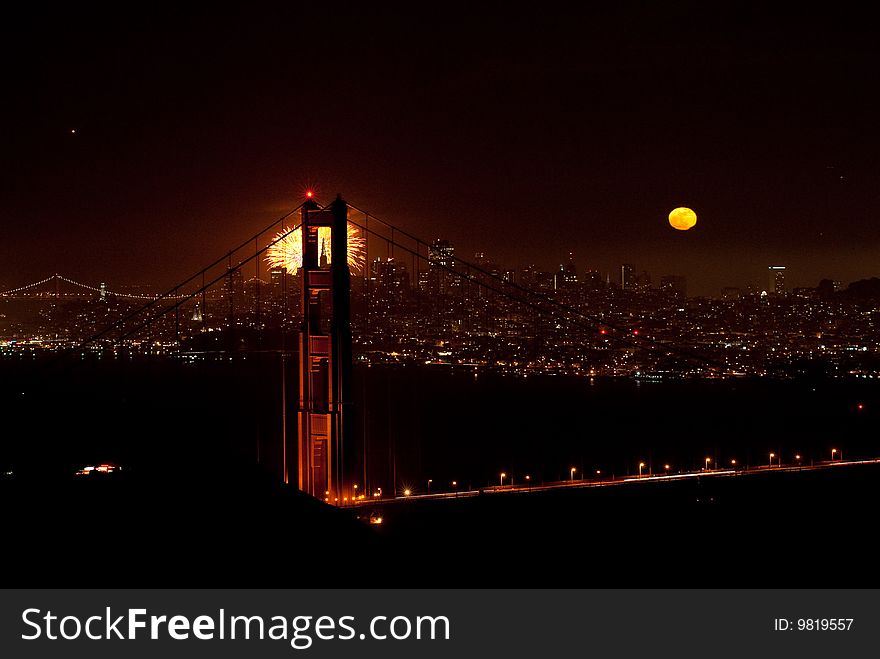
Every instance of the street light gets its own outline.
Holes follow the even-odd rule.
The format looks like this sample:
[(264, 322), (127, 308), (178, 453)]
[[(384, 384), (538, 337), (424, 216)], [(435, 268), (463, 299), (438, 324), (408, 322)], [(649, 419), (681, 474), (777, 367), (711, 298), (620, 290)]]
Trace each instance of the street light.
[(737, 463), (736, 459), (731, 459), (731, 464), (734, 468), (735, 467)]
[(832, 448), (831, 453), (831, 460), (833, 461), (835, 458), (835, 454), (837, 453), (837, 449), (836, 448)]
[(705, 459), (705, 470), (708, 471), (709, 471), (709, 465), (711, 461), (711, 458), (707, 457)]
[(503, 486), (503, 481), (507, 474), (503, 472), (500, 475), (500, 486)]
[(573, 482), (573, 478), (576, 471), (576, 469), (575, 467), (571, 467), (570, 472), (571, 479)]
[(771, 452), (769, 455), (769, 464), (768, 466), (772, 467), (773, 460), (776, 456), (775, 457), (775, 453)]
[(405, 489), (404, 491), (404, 495), (405, 497), (409, 497), (411, 494), (411, 490), (409, 489)]
[(643, 477), (642, 476), (642, 469), (646, 466), (644, 462), (640, 462), (638, 466), (639, 466), (639, 478)]
[(457, 481), (452, 481), (451, 485), (452, 485), (453, 488), (457, 487)]
[(432, 481), (433, 483), (432, 479), (428, 479), (427, 484), (427, 491), (430, 492)]

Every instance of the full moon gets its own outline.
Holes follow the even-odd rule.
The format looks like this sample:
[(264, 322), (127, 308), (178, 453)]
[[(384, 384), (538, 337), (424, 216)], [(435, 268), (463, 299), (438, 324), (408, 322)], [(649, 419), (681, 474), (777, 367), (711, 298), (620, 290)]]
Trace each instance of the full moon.
[(689, 208), (684, 207), (680, 207), (671, 211), (668, 216), (669, 224), (675, 229), (683, 231), (691, 229), (697, 223), (697, 216), (695, 212)]

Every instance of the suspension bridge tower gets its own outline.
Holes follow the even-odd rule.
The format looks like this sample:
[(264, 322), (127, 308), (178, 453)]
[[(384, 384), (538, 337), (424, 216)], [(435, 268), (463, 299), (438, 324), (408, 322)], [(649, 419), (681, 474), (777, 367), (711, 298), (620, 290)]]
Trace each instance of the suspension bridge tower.
[[(348, 477), (353, 473), (352, 446), (346, 446), (346, 433), (350, 425), (352, 356), (350, 318), (350, 272), (348, 264), (348, 207), (342, 197), (338, 197), (328, 208), (322, 209), (311, 199), (303, 206), (301, 227), (302, 235), (302, 323), (299, 346), (299, 383), (297, 467), (299, 488), (317, 498), (334, 502), (355, 495)], [(330, 238), (330, 263), (321, 257), (321, 249), (329, 227)]]

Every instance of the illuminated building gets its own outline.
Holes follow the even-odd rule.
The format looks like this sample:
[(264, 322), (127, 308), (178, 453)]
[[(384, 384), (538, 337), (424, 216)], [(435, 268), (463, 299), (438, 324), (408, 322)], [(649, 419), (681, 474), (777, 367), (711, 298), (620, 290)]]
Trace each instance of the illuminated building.
[(627, 291), (634, 291), (636, 287), (635, 266), (631, 264), (622, 264), (620, 268), (620, 285), (622, 290)]
[(560, 264), (559, 270), (555, 276), (554, 287), (556, 289), (574, 287), (578, 283), (577, 270), (574, 260), (573, 253), (569, 252), (569, 256), (567, 264)]
[(397, 305), (402, 303), (410, 287), (409, 274), (405, 264), (390, 257), (385, 259), (378, 257), (371, 264), (371, 274), (376, 286), (375, 293), (379, 304)]
[(583, 280), (588, 289), (602, 289), (604, 282), (601, 273), (596, 270), (589, 270), (585, 272)]
[(665, 275), (661, 277), (660, 284), (660, 291), (671, 296), (685, 299), (687, 290), (686, 279), (684, 276), (676, 275)]
[(785, 294), (785, 266), (769, 266), (768, 271), (769, 275), (768, 292), (780, 295)]
[(428, 271), (426, 281), (427, 292), (434, 294), (448, 294), (460, 285), (460, 279), (454, 274), (455, 266), (454, 246), (447, 240), (436, 239), (428, 249)]
[(520, 274), (520, 283), (525, 287), (531, 290), (542, 291), (547, 291), (552, 290), (554, 281), (554, 276), (550, 273), (545, 272), (539, 269), (536, 265), (532, 264), (521, 269)]

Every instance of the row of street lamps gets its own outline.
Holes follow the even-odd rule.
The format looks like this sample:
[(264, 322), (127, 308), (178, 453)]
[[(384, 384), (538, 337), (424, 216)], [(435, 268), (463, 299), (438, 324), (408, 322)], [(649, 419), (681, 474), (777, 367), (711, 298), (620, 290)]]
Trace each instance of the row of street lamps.
[[(777, 466), (781, 466), (781, 457), (774, 452), (769, 452), (769, 458), (768, 467), (772, 467), (775, 459), (777, 462)], [(832, 448), (830, 453), (831, 461), (840, 460), (844, 459), (841, 451), (836, 448)], [(643, 471), (647, 464), (642, 461), (638, 463), (639, 478), (643, 477)], [(710, 466), (713, 458), (705, 457), (704, 471), (710, 471)], [(577, 467), (570, 467), (570, 480), (575, 481), (574, 477), (577, 471)], [(500, 475), (500, 486), (504, 486), (504, 479), (508, 476), (504, 471)], [(738, 464), (736, 459), (730, 459), (730, 466), (736, 470)], [(799, 465), (802, 459), (801, 454), (795, 454), (795, 460)], [(671, 468), (671, 464), (664, 464), (664, 470), (667, 474)], [(601, 470), (596, 470), (596, 476), (601, 475)], [(526, 475), (526, 481), (530, 480), (530, 476)]]
[[(776, 452), (769, 452), (768, 457), (768, 467), (772, 467), (775, 460), (777, 465), (781, 467), (781, 458)], [(499, 472), (499, 486), (504, 487), (505, 479), (509, 479), (509, 485), (513, 485), (513, 478), (506, 472)], [(842, 451), (836, 448), (831, 448), (830, 453), (831, 461), (842, 460), (843, 456)], [(647, 464), (641, 460), (638, 464), (638, 477), (642, 479)], [(711, 471), (712, 458), (705, 457), (703, 471)], [(574, 481), (578, 468), (570, 467), (570, 480)], [(738, 467), (737, 459), (730, 459), (730, 467), (734, 470)], [(664, 472), (668, 474), (672, 468), (669, 463), (663, 465)], [(802, 459), (801, 454), (794, 454), (795, 462), (799, 465)], [(427, 490), (430, 494), (433, 479), (427, 479)], [(411, 496), (412, 490), (407, 487), (403, 491), (404, 496)], [(531, 478), (530, 474), (526, 474), (524, 478), (527, 484), (530, 484)], [(602, 470), (596, 469), (594, 474), (601, 478)], [(451, 481), (451, 485), (454, 490), (458, 485), (458, 481)], [(373, 496), (377, 497), (381, 496), (381, 488)]]

